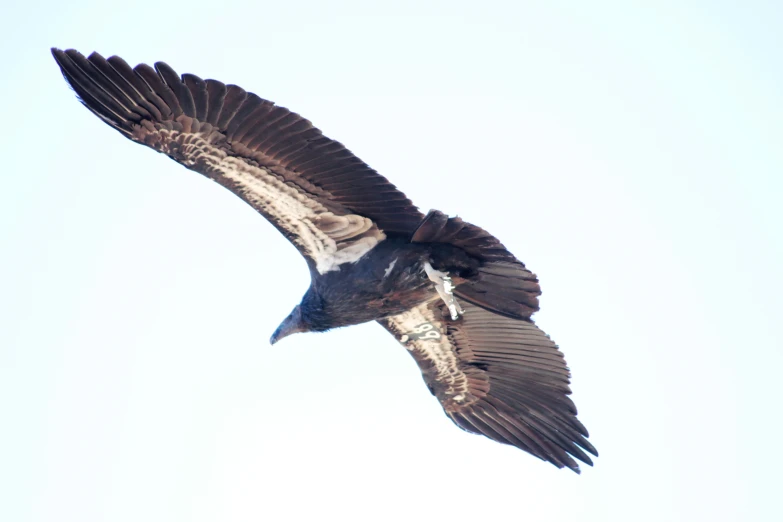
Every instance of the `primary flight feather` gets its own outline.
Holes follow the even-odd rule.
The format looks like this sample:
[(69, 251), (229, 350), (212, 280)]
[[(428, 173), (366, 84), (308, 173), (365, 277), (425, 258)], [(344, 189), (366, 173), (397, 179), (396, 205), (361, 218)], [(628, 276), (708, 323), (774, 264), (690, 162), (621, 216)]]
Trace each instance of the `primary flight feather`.
[(428, 388), (459, 427), (517, 447), (559, 467), (580, 471), (575, 459), (590, 464), (596, 452), (570, 398), (569, 371), (558, 347), (530, 319), (538, 308), (539, 280), (492, 235), (476, 226), (434, 210), (424, 216), (402, 192), (337, 142), (327, 138), (305, 118), (239, 87), (176, 72), (163, 62), (132, 67), (119, 57), (84, 56), (74, 50), (51, 49), (61, 71), (85, 107), (128, 138), (163, 153), (179, 163), (223, 185), (268, 219), (307, 259), (312, 281), (301, 302), (270, 337), (273, 344), (288, 335), (377, 321), (401, 342), (418, 363)]

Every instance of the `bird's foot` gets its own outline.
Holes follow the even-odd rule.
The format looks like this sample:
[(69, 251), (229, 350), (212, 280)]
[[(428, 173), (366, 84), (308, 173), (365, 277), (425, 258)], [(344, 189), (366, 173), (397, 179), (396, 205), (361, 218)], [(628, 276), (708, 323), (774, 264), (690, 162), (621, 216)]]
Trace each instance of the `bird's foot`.
[(429, 279), (435, 284), (436, 290), (441, 298), (448, 308), (451, 315), (452, 320), (458, 319), (460, 314), (464, 314), (464, 311), (456, 300), (453, 294), (454, 286), (449, 274), (435, 269), (430, 263), (425, 261), (424, 265), (425, 271)]

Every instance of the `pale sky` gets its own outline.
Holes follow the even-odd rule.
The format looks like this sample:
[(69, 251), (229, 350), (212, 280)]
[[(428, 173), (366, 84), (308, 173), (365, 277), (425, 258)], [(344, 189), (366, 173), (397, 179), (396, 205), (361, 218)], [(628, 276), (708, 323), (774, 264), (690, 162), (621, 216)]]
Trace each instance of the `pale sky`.
[[(778, 2), (608, 2), (386, 2), (237, 2), (74, 2), (21, 2), (0, 8), (3, 30), (0, 233), (0, 521), (285, 521), (289, 520), (730, 521), (778, 521), (781, 483), (779, 368), (783, 365), (781, 328), (783, 189), (783, 10)], [(378, 325), (368, 324), (323, 334), (298, 334), (270, 348), (267, 339), (309, 285), (305, 262), (275, 229), (228, 191), (110, 129), (76, 102), (49, 53), (51, 46), (120, 55), (132, 64), (164, 60), (177, 70), (236, 84), (300, 113), (395, 183), (422, 209), (438, 208), (489, 229), (539, 276), (544, 294), (536, 322), (558, 342), (573, 372), (574, 400), (601, 456), (579, 476), (550, 466), (518, 450), (460, 431), (443, 413), (407, 352)]]

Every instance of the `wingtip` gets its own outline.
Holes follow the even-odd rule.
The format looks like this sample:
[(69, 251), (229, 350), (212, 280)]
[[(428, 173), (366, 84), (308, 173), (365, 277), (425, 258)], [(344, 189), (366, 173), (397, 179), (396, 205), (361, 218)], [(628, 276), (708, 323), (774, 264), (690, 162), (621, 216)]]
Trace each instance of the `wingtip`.
[[(65, 59), (74, 59), (74, 57), (79, 58), (79, 57), (84, 58), (83, 54), (77, 50), (72, 48), (62, 49), (55, 47), (51, 47), (50, 51), (55, 59), (59, 64)], [(91, 56), (98, 53), (93, 52)]]
[(77, 53), (79, 52), (74, 49), (69, 48), (67, 49), (63, 49), (56, 47), (51, 47), (50, 50), (53, 55), (56, 56), (68, 55), (70, 53)]
[(66, 61), (70, 60), (73, 54), (80, 55), (80, 53), (73, 49), (67, 49), (63, 50), (53, 46), (50, 50), (56, 62), (62, 67)]

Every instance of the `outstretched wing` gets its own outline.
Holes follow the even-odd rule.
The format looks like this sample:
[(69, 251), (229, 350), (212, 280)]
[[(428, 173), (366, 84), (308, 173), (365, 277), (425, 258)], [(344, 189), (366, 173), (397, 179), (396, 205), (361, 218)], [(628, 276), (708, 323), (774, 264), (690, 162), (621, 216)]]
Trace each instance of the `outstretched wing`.
[(569, 372), (562, 354), (552, 340), (531, 321), (511, 319), (462, 302), (465, 313), (461, 319), (451, 320), (441, 301), (421, 305), (402, 314), (378, 321), (407, 348), (418, 364), (428, 387), (441, 403), (447, 415), (460, 427), (470, 432), (482, 434), (496, 441), (515, 446), (559, 467), (567, 467), (578, 473), (580, 469), (573, 457), (592, 466), (588, 453), (598, 456), (595, 448), (586, 440), (588, 432), (576, 417), (577, 411), (569, 396)]
[(405, 195), (339, 143), (326, 137), (307, 120), (286, 109), (235, 86), (186, 74), (180, 77), (165, 63), (157, 62), (154, 69), (144, 63), (132, 68), (119, 57), (104, 58), (95, 52), (86, 58), (76, 51), (51, 50), (66, 79), (88, 109), (128, 138), (165, 154), (187, 167), (223, 185), (249, 204), (278, 228), (320, 273), (338, 269), (340, 264), (355, 261), (390, 234), (412, 235), (423, 216)]

